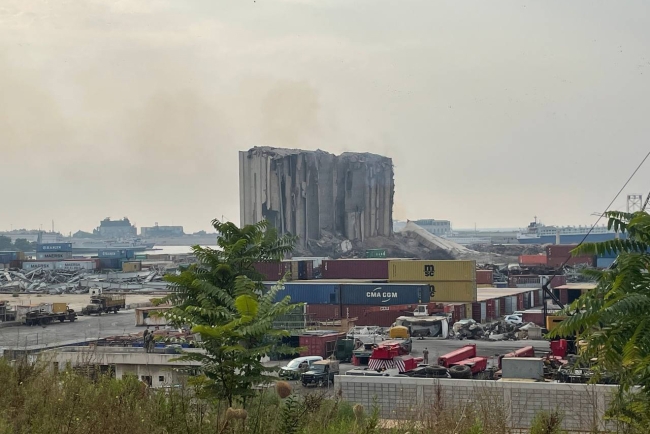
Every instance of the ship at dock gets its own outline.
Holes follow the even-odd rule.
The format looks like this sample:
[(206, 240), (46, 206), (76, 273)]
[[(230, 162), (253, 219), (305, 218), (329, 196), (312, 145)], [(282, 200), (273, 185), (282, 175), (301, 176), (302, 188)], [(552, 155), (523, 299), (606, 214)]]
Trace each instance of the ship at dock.
[(134, 238), (132, 239), (123, 239), (102, 241), (90, 239), (71, 239), (73, 253), (96, 253), (100, 250), (121, 249), (131, 250), (136, 252), (148, 250), (152, 250), (155, 245), (154, 243), (146, 242), (138, 238)]
[(529, 224), (527, 228), (520, 230), (517, 235), (518, 244), (577, 244), (581, 242), (600, 242), (612, 240), (618, 238), (625, 239), (625, 234), (618, 233), (612, 229), (608, 229), (605, 225), (599, 226), (595, 226), (592, 230), (590, 226), (547, 226), (538, 221), (535, 216), (535, 220)]

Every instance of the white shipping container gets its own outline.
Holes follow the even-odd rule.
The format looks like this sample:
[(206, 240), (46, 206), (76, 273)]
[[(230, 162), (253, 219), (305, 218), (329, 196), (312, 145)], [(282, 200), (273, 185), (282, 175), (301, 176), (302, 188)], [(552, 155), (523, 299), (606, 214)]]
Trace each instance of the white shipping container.
[(22, 269), (27, 270), (41, 269), (50, 270), (55, 270), (57, 262), (55, 261), (23, 261)]
[(56, 269), (63, 270), (77, 271), (80, 270), (96, 270), (96, 262), (92, 260), (80, 260), (78, 261), (61, 261), (56, 263)]
[(72, 252), (37, 252), (36, 255), (36, 259), (39, 260), (49, 260), (64, 259), (68, 259), (72, 258)]

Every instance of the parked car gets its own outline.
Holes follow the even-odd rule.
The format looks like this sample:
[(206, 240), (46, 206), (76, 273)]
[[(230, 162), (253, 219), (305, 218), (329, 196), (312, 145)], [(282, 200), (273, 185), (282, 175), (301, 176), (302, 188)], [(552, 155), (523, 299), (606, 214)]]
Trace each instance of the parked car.
[(521, 315), (513, 314), (512, 315), (508, 315), (503, 319), (508, 323), (518, 325), (523, 323), (523, 320)]
[(331, 383), (333, 386), (334, 382), (334, 377), (339, 374), (339, 362), (334, 360), (324, 360), (313, 363), (310, 370), (302, 374), (301, 378), (303, 387), (314, 385), (321, 387), (327, 386)]
[(291, 380), (296, 380), (300, 378), (302, 373), (308, 371), (312, 367), (313, 363), (324, 360), (321, 356), (306, 356), (293, 359), (285, 366), (280, 368), (279, 373), (279, 377)]

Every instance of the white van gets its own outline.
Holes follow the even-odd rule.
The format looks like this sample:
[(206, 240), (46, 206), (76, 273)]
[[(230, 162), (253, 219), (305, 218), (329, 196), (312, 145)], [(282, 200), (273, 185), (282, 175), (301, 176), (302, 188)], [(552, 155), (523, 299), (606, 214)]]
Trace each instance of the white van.
[(309, 370), (314, 362), (323, 360), (322, 356), (306, 356), (293, 359), (285, 366), (281, 367), (279, 371), (279, 375), (281, 378), (292, 379), (299, 379), (301, 374)]

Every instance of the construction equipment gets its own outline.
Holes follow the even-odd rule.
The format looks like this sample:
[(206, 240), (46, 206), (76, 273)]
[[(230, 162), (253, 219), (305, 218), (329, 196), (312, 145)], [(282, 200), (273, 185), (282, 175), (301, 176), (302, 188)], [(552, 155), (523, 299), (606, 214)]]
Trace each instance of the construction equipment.
[(32, 309), (27, 309), (17, 315), (17, 319), (26, 325), (32, 326), (35, 325), (46, 325), (56, 321), (62, 322), (66, 321), (73, 322), (78, 318), (76, 312), (67, 305), (63, 303), (54, 303), (55, 307), (50, 311), (45, 307), (49, 305), (36, 306)]
[(93, 288), (90, 292), (91, 296), (90, 300), (90, 304), (82, 309), (82, 314), (87, 315), (107, 313), (112, 312), (116, 313), (121, 309), (125, 309), (125, 295), (115, 295), (103, 294), (101, 288)]

